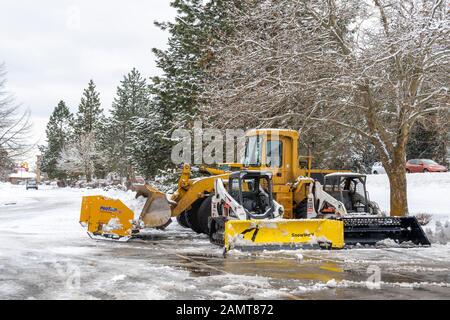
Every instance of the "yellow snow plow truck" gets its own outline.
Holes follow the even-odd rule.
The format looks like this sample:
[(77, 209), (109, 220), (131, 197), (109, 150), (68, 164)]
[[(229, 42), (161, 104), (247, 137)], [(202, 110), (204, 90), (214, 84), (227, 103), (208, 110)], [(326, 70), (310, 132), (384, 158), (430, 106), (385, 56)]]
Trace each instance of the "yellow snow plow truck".
[[(90, 236), (125, 241), (139, 234), (140, 230), (148, 228), (165, 228), (175, 216), (180, 225), (208, 235), (213, 243), (224, 245), (229, 250), (235, 243), (240, 247), (310, 247), (312, 243), (322, 247), (337, 249), (358, 244), (373, 245), (380, 241), (387, 239), (419, 245), (430, 245), (429, 241), (415, 217), (384, 217), (375, 202), (370, 201), (365, 186), (365, 176), (361, 174), (328, 170), (311, 169), (311, 156), (305, 163), (298, 153), (299, 132), (292, 130), (270, 129), (256, 129), (246, 132), (245, 153), (243, 164), (233, 164), (233, 168), (241, 171), (208, 170), (209, 176), (191, 179), (191, 165), (184, 164), (178, 183), (177, 190), (171, 194), (166, 194), (147, 184), (133, 186), (137, 197), (146, 197), (147, 201), (138, 219), (134, 219), (134, 213), (120, 201), (99, 196), (83, 197), (80, 222), (86, 228)], [(278, 208), (271, 215), (255, 214), (251, 211), (261, 200), (263, 194), (269, 207)], [(230, 204), (242, 206), (239, 213), (230, 209)], [(256, 178), (265, 181), (256, 183)], [(237, 187), (240, 192), (232, 191)]]

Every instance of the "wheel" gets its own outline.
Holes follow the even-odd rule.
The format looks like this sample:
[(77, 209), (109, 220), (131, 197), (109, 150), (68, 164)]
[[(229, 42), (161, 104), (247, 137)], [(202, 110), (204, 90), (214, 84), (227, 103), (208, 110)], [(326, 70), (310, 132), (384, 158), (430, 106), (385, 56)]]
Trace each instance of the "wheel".
[(190, 228), (190, 227), (186, 219), (186, 215), (187, 214), (184, 213), (180, 214), (180, 215), (176, 217), (178, 224), (185, 228)]
[(412, 172), (408, 169), (406, 169), (406, 173), (408, 174)]
[(376, 171), (374, 171), (373, 174), (378, 174), (378, 172)]
[(294, 214), (296, 219), (306, 219), (307, 217), (307, 198), (304, 199), (304, 200), (300, 202), (300, 203), (294, 210)]
[(209, 234), (208, 220), (211, 215), (211, 204), (213, 195), (210, 195), (204, 200), (200, 206), (198, 211), (197, 212), (197, 217), (200, 229), (201, 229), (201, 233), (208, 234)]
[(428, 173), (430, 171), (428, 169), (424, 169), (423, 172), (424, 173)]
[(204, 198), (197, 200), (188, 211), (185, 212), (185, 219), (188, 225), (191, 229), (197, 233), (202, 233), (202, 229), (201, 228), (198, 219), (198, 212), (199, 208), (204, 200)]

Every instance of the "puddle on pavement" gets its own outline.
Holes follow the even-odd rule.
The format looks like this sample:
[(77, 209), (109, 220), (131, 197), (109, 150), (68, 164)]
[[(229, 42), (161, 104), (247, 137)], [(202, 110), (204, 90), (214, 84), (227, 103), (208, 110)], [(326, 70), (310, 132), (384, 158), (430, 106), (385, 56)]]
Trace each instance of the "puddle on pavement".
[(246, 257), (224, 257), (193, 254), (178, 255), (179, 268), (180, 267), (191, 272), (191, 276), (198, 277), (225, 274), (252, 276), (260, 276), (270, 278), (276, 280), (287, 280), (292, 279), (306, 281), (317, 281), (326, 282), (333, 279), (338, 281), (348, 277), (344, 269), (342, 264), (314, 259), (305, 259), (299, 260), (293, 257), (289, 258), (277, 259), (258, 256)]

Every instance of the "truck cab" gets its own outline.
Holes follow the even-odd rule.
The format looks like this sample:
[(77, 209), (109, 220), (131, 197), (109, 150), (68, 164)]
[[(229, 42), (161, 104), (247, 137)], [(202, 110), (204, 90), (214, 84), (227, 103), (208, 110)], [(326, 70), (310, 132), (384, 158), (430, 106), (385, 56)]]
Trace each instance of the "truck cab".
[(291, 219), (300, 216), (306, 208), (306, 204), (309, 185), (315, 180), (323, 182), (324, 176), (329, 173), (336, 172), (336, 170), (331, 170), (311, 169), (311, 156), (307, 157), (307, 167), (300, 166), (299, 145), (299, 134), (297, 130), (279, 129), (253, 129), (246, 132), (245, 149), (242, 163), (244, 168), (250, 170), (258, 170), (271, 172), (273, 177), (273, 191), (275, 199), (278, 202), (284, 207), (284, 218)]

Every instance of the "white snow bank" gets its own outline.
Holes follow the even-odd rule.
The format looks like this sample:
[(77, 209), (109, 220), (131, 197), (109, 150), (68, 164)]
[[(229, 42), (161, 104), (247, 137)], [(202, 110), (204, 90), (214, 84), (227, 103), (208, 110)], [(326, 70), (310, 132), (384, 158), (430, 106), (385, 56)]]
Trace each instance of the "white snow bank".
[[(416, 173), (414, 174), (407, 174), (408, 191), (408, 201), (409, 211), (411, 215), (426, 214), (430, 214), (432, 219), (430, 223), (423, 228), (432, 243), (446, 244), (450, 242), (450, 173)], [(376, 201), (384, 212), (389, 212), (390, 200), (390, 194), (389, 181), (387, 175), (368, 175), (367, 183), (367, 187), (371, 200)]]
[(425, 231), (430, 241), (430, 242), (434, 243), (445, 244), (450, 243), (450, 221), (448, 220), (443, 222), (438, 220), (439, 221), (435, 221), (434, 226), (430, 227), (425, 227)]
[(0, 183), (0, 206), (5, 205), (12, 204), (16, 202), (15, 196), (16, 194), (15, 189), (16, 189), (12, 184), (8, 183)]
[[(408, 191), (408, 200), (409, 210), (411, 214), (425, 213), (432, 214), (446, 215), (450, 216), (450, 211), (449, 207), (450, 203), (450, 173), (417, 173), (413, 174), (407, 174)], [(372, 200), (377, 202), (382, 210), (388, 212), (389, 210), (390, 193), (389, 182), (387, 175), (368, 175), (367, 184), (367, 189)]]

